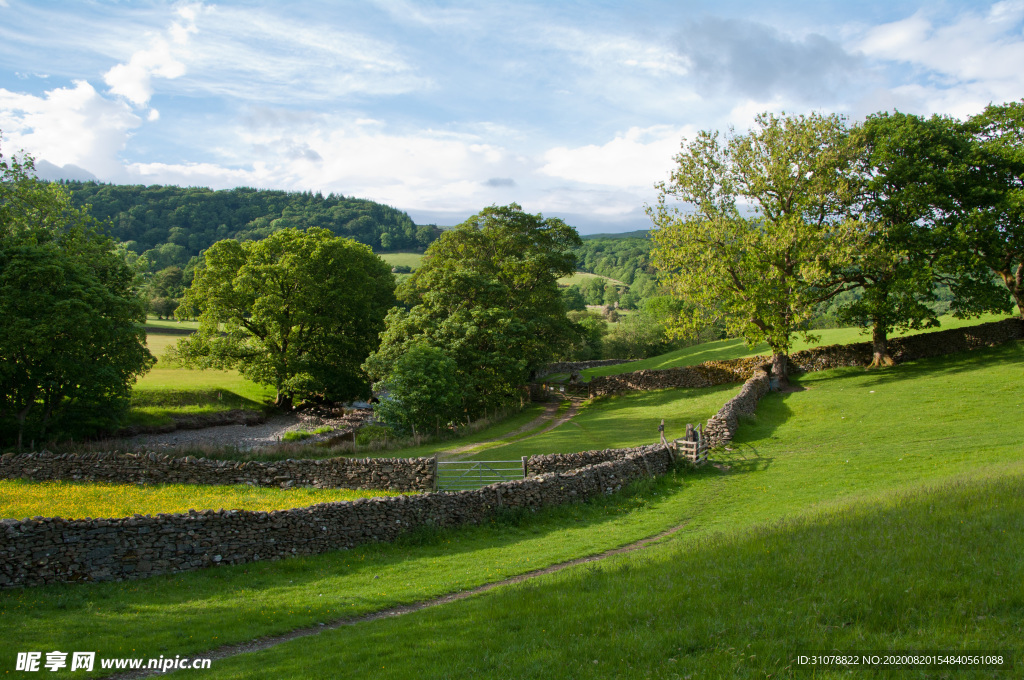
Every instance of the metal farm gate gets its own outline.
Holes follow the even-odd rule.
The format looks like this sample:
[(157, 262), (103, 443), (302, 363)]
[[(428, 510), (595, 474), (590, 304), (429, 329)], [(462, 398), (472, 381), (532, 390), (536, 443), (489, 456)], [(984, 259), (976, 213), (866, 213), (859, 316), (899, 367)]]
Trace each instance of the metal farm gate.
[(436, 461), (435, 489), (439, 491), (454, 491), (480, 488), (489, 484), (525, 478), (525, 462), (516, 460), (508, 461), (487, 461), (466, 460), (462, 461)]

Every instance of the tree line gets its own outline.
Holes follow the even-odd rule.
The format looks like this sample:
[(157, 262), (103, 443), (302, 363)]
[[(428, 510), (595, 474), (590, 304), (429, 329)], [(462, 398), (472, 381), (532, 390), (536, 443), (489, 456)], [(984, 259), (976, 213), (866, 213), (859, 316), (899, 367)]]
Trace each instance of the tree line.
[[(666, 294), (648, 297), (635, 318), (664, 320), (674, 335), (695, 338), (711, 330), (771, 345), (775, 377), (784, 381), (792, 337), (807, 333), (824, 303), (846, 322), (872, 328), (876, 367), (888, 364), (887, 334), (936, 324), (936, 291), (947, 290), (950, 309), (960, 316), (1024, 308), (1024, 102), (990, 107), (968, 120), (879, 113), (854, 126), (836, 115), (761, 115), (746, 133), (705, 131), (684, 142), (670, 180), (660, 185), (659, 201), (648, 209), (655, 227), (649, 259)], [(189, 268), (162, 267), (146, 284), (181, 298), (176, 315), (200, 318), (199, 332), (179, 343), (175, 354), (185, 365), (237, 369), (248, 378), (275, 387), (281, 408), (300, 400), (343, 401), (379, 393), (378, 416), (393, 427), (413, 432), (443, 428), (518, 400), (533, 371), (555, 357), (581, 358), (609, 339), (585, 311), (571, 316), (556, 280), (576, 270), (581, 251), (585, 267), (620, 267), (633, 284), (651, 272), (629, 265), (646, 257), (634, 243), (585, 245), (571, 226), (512, 205), (489, 207), (429, 242), (422, 266), (397, 287), (391, 269), (368, 246), (316, 226), (271, 225), (262, 238), (222, 238), (207, 246)], [(146, 314), (137, 252), (116, 241), (62, 186), (34, 179), (31, 158), (0, 158), (0, 367), (0, 440), (22, 442), (26, 433), (40, 438), (88, 419), (110, 421), (126, 405), (133, 381), (153, 364), (140, 324)], [(611, 341), (653, 352), (665, 337), (636, 322)]]

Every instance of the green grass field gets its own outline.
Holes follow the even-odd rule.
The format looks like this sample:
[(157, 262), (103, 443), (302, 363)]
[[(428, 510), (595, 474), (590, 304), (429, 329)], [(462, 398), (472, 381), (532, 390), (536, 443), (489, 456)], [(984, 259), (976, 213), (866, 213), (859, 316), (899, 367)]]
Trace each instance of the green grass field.
[(159, 319), (153, 315), (148, 315), (145, 324), (147, 331), (152, 329), (197, 330), (199, 326), (198, 321), (192, 320), (179, 321), (172, 319)]
[(156, 365), (138, 380), (132, 391), (131, 406), (125, 425), (157, 426), (170, 422), (173, 416), (181, 416), (213, 413), (235, 409), (259, 410), (274, 397), (274, 390), (243, 378), (235, 371), (185, 369), (163, 358), (169, 347), (183, 336), (155, 333), (147, 333), (147, 347), (157, 359)]
[(208, 509), (274, 510), (308, 506), (313, 504), (399, 494), (386, 491), (361, 491), (342, 489), (280, 489), (240, 486), (216, 486), (169, 484), (146, 486), (132, 484), (94, 483), (80, 483), (60, 481), (34, 482), (23, 480), (0, 480), (0, 519), (21, 519), (34, 516), (61, 517), (66, 519), (127, 517), (136, 514), (176, 513)]
[[(1021, 417), (1024, 343), (916, 362), (883, 371), (841, 369), (795, 377), (803, 391), (766, 396), (755, 419), (744, 422), (732, 450), (716, 457), (730, 469), (672, 474), (592, 502), (500, 517), (490, 524), (447, 531), (420, 531), (395, 545), (374, 545), (313, 557), (229, 567), (123, 583), (64, 585), (0, 592), (0, 616), (11, 633), (0, 642), (0, 663), (12, 668), (17, 650), (96, 649), (102, 656), (201, 656), (202, 650), (424, 599), (614, 547), (681, 525), (682, 530), (653, 547), (416, 614), (338, 629), (262, 652), (216, 662), (206, 678), (281, 678), (348, 677), (526, 677), (787, 677), (805, 674), (785, 666), (798, 649), (871, 650), (1018, 649), (1024, 632), (1024, 530), (1024, 421)], [(627, 398), (598, 401), (588, 416), (614, 430), (629, 420), (639, 433), (657, 429), (648, 418), (671, 402), (639, 404)], [(945, 677), (903, 670), (871, 674), (883, 677)], [(806, 673), (808, 677), (849, 677), (844, 673)], [(955, 677), (994, 677), (957, 670)], [(736, 388), (713, 393), (724, 401)]]
[(396, 266), (408, 266), (414, 271), (419, 268), (424, 254), (419, 253), (405, 252), (396, 252), (394, 253), (379, 253), (378, 255), (386, 262), (393, 267)]
[(595, 278), (602, 279), (608, 282), (614, 283), (619, 286), (629, 287), (621, 281), (600, 275), (581, 271), (576, 271), (571, 276), (561, 277), (557, 280), (558, 285), (564, 287), (582, 283), (588, 279)]
[[(583, 379), (588, 380), (594, 377), (612, 375), (647, 369), (664, 369), (698, 364), (710, 360), (723, 360), (772, 354), (768, 344), (762, 343), (751, 348), (741, 339), (728, 339), (696, 345), (646, 359), (624, 364), (589, 369), (582, 372)], [(870, 335), (857, 328), (819, 329), (813, 333), (820, 337), (816, 342), (809, 342), (796, 338), (790, 352), (795, 352), (812, 347), (836, 344), (846, 344), (870, 341)], [(1005, 315), (986, 314), (978, 318), (968, 319), (957, 319), (951, 316), (939, 317), (941, 327), (934, 329), (891, 334), (893, 337), (966, 327), (1011, 318)]]
[(705, 421), (738, 391), (738, 384), (729, 384), (707, 389), (685, 389), (636, 392), (605, 397), (593, 402), (588, 402), (574, 418), (552, 430), (543, 434), (496, 448), (485, 450), (469, 457), (480, 460), (516, 460), (524, 456), (638, 446), (658, 441), (658, 424), (665, 419), (667, 437), (682, 437), (687, 423), (697, 424)]

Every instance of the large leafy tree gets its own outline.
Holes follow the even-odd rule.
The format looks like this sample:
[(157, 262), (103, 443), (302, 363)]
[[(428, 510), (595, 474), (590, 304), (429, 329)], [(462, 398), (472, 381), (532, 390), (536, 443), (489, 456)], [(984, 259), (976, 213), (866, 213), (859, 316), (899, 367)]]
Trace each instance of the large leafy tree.
[(0, 338), (0, 439), (14, 439), (19, 449), (27, 432), (44, 439), (55, 430), (70, 435), (73, 420), (85, 418), (108, 425), (127, 403), (132, 383), (155, 361), (146, 348), (141, 322), (145, 320), (145, 304), (135, 287), (135, 274), (111, 240), (101, 234), (85, 209), (73, 208), (67, 191), (57, 185), (40, 182), (34, 178), (31, 157), (0, 159), (0, 316), (4, 326)]
[(962, 234), (969, 250), (1004, 283), (1024, 319), (1024, 100), (1000, 105), (990, 105), (981, 113), (969, 119), (967, 126), (975, 146), (973, 161), (976, 171), (964, 190), (966, 204), (972, 211), (962, 224)]
[(938, 325), (934, 308), (936, 284), (948, 284), (954, 292), (953, 312), (960, 315), (1005, 309), (1006, 299), (992, 283), (990, 274), (972, 258), (965, 258), (963, 239), (957, 228), (965, 215), (961, 188), (971, 173), (971, 145), (958, 120), (936, 116), (927, 118), (895, 112), (872, 115), (854, 131), (859, 152), (853, 165), (859, 185), (858, 198), (851, 208), (866, 239), (837, 275), (858, 295), (840, 308), (840, 318), (872, 329), (873, 357), (872, 366), (892, 365), (886, 340), (893, 330), (907, 330)]
[(581, 244), (577, 232), (560, 220), (526, 213), (517, 205), (488, 207), (434, 242), (427, 251), (423, 264), (400, 288), (397, 295), (410, 309), (394, 309), (388, 318), (380, 349), (366, 360), (366, 370), (377, 380), (387, 381), (402, 355), (415, 344), (426, 344), (440, 349), (455, 362), (462, 391), (462, 410), (472, 416), (515, 398), (518, 387), (528, 379), (530, 373), (578, 337), (580, 329), (566, 317), (565, 305), (557, 287), (557, 278), (572, 273), (576, 262), (571, 249)]
[(374, 409), (380, 419), (402, 431), (411, 431), (415, 434), (438, 428), (460, 418), (462, 406), (461, 392), (457, 376), (457, 364), (440, 349), (423, 343), (412, 345), (397, 359), (386, 379), (375, 384), (374, 388), (383, 395)]
[[(855, 190), (849, 167), (855, 151), (842, 118), (835, 116), (777, 116), (765, 113), (757, 116), (755, 128), (745, 134), (729, 134), (723, 142), (717, 132), (703, 131), (691, 141), (684, 140), (669, 182), (660, 184), (659, 202), (648, 210), (655, 226), (652, 260), (661, 271), (665, 285), (687, 304), (688, 313), (678, 316), (672, 329), (678, 334), (694, 334), (713, 324), (724, 323), (728, 332), (742, 335), (751, 344), (766, 341), (773, 351), (773, 373), (781, 383), (786, 380), (787, 358), (793, 337), (814, 315), (819, 304), (843, 289), (833, 272), (848, 262), (864, 238), (847, 212)], [(668, 202), (668, 198), (685, 202), (685, 209)]]
[(315, 228), (302, 231), (288, 227), (258, 241), (223, 240), (214, 244), (206, 253), (177, 313), (186, 317), (198, 312), (200, 331), (178, 343), (175, 354), (188, 365), (238, 369), (244, 377), (277, 389), (276, 405), (289, 408), (296, 397), (346, 400), (368, 394), (368, 381), (359, 366), (376, 346), (388, 311), (394, 303), (394, 279), (389, 267), (365, 245), (333, 236), (328, 230)]

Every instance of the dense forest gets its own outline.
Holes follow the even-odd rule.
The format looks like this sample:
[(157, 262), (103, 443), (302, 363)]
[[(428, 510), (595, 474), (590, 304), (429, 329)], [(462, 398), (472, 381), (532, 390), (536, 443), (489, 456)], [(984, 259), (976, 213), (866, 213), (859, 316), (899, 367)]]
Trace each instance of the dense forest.
[(171, 266), (185, 267), (190, 259), (219, 240), (230, 238), (241, 240), (260, 239), (287, 227), (306, 228), (314, 225), (325, 228), (339, 236), (350, 237), (379, 251), (423, 249), (437, 237), (439, 230), (432, 225), (417, 226), (405, 212), (364, 199), (347, 198), (341, 195), (246, 188), (215, 190), (206, 188), (166, 186), (116, 185), (91, 182), (61, 181), (71, 192), (75, 207), (91, 205), (90, 215), (109, 224), (110, 235), (127, 245), (128, 249), (145, 258), (150, 271), (158, 271)]
[[(583, 240), (583, 245), (573, 250), (576, 257), (578, 270), (611, 278), (629, 287), (629, 297), (624, 301), (618, 300), (624, 307), (631, 308), (642, 300), (659, 294), (655, 271), (651, 265), (649, 257), (651, 242), (645, 237), (602, 235), (600, 238), (589, 237)], [(579, 287), (588, 304), (600, 304), (604, 301), (596, 298), (603, 293), (598, 291), (598, 281), (593, 281)]]

